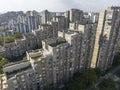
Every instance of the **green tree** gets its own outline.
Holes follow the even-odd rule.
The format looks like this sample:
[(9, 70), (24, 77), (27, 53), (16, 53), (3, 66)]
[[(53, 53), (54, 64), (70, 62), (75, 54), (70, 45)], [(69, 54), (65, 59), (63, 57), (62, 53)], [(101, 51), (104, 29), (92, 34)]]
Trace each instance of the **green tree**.
[(90, 85), (95, 83), (98, 79), (98, 77), (94, 69), (91, 69), (87, 70), (83, 73), (78, 73), (74, 74), (73, 79), (68, 83), (69, 84), (64, 87), (65, 88), (59, 89), (62, 90), (84, 90)]
[(120, 52), (116, 53), (113, 60), (113, 64), (111, 65), (115, 66), (120, 65)]
[(6, 44), (7, 43), (14, 42), (15, 39), (19, 39), (23, 37), (21, 33), (17, 33), (14, 35), (2, 37), (0, 39), (0, 45), (3, 45), (5, 41)]
[(100, 77), (104, 72), (100, 70), (102, 69), (99, 68), (95, 68), (94, 71), (95, 71), (97, 76)]
[(22, 38), (22, 34), (20, 33), (16, 33), (14, 36), (15, 40), (16, 39)]
[(111, 79), (105, 79), (99, 86), (100, 90), (116, 90), (115, 86), (115, 82)]
[(1, 56), (0, 57), (0, 73), (4, 72), (2, 70), (2, 68), (4, 65), (9, 63), (9, 60)]
[(93, 70), (95, 69), (89, 69), (88, 72), (87, 70), (85, 74), (84, 72), (84, 75), (85, 77), (84, 76), (87, 86), (91, 84), (93, 84), (97, 81), (98, 77), (95, 71)]
[(12, 36), (6, 36), (8, 37), (4, 37), (3, 40), (5, 43), (15, 42), (14, 41), (14, 37)]

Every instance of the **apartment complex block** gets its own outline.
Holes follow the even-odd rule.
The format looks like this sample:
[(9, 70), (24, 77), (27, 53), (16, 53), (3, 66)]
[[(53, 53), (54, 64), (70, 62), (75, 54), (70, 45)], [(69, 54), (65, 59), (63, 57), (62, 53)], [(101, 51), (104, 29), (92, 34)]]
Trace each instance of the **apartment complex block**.
[(69, 15), (70, 22), (81, 22), (83, 18), (83, 11), (78, 9), (72, 9), (68, 11), (68, 15)]
[[(39, 89), (44, 90), (44, 88), (46, 88), (53, 89), (53, 88), (61, 86), (68, 82), (71, 77), (72, 77), (74, 73), (79, 72), (86, 69), (87, 63), (90, 62), (90, 59), (86, 60), (83, 57), (85, 57), (85, 54), (84, 56), (81, 54), (84, 50), (82, 49), (84, 45), (86, 46), (84, 39), (82, 42), (83, 36), (81, 32), (82, 31), (69, 30), (66, 32), (60, 32), (58, 33), (59, 37), (57, 38), (49, 38), (42, 41), (42, 49), (39, 49), (27, 51), (27, 59), (30, 61), (22, 63), (23, 61), (18, 64), (8, 65), (4, 66), (3, 71), (4, 69), (4, 73), (8, 73), (8, 78), (9, 76), (8, 82), (8, 86), (12, 87), (11, 88), (10, 90), (15, 90), (13, 89), (18, 88), (18, 90), (22, 89), (23, 90), (37, 90), (35, 89), (41, 90)], [(31, 72), (33, 76), (33, 77), (28, 76)], [(86, 57), (87, 58), (87, 57), (91, 57), (91, 55), (87, 54)], [(12, 68), (16, 66), (18, 68)], [(86, 30), (88, 29), (84, 29), (82, 30)], [(91, 48), (88, 49), (91, 50)], [(29, 81), (32, 80), (34, 81)], [(23, 65), (24, 64), (26, 65)], [(19, 65), (21, 66), (18, 66)], [(18, 70), (15, 70), (16, 69)], [(32, 79), (29, 79), (30, 78)]]
[[(7, 84), (9, 88), (10, 86), (9, 90), (44, 90), (44, 88), (51, 88), (56, 87), (63, 84), (64, 82), (68, 81), (69, 76), (74, 73), (72, 69), (73, 68), (69, 69), (69, 64), (70, 60), (68, 60), (73, 58), (70, 58), (70, 51), (71, 47), (69, 43), (67, 43), (65, 39), (58, 37), (60, 38), (48, 39), (43, 41), (43, 49), (34, 50), (30, 51), (27, 52), (27, 57), (29, 61), (28, 62), (22, 61), (18, 64), (13, 63), (11, 66), (9, 65), (4, 66), (4, 72), (7, 73), (7, 79), (8, 77)], [(20, 66), (23, 64), (26, 64), (25, 67)], [(17, 65), (17, 68), (11, 68), (15, 66), (16, 66)], [(27, 63), (30, 62), (31, 64)], [(67, 55), (68, 57), (65, 56)], [(73, 63), (73, 60), (72, 61)], [(72, 72), (69, 72), (70, 71)]]
[[(32, 33), (26, 34), (24, 34), (22, 41), (17, 40), (6, 48), (7, 47), (0, 47), (1, 51), (0, 52), (2, 54), (6, 54), (6, 49), (9, 55), (11, 55), (17, 54), (19, 52), (26, 52), (27, 61), (22, 61), (5, 65), (3, 68), (4, 73), (6, 73), (7, 77), (4, 82), (7, 85), (4, 87), (8, 88), (9, 87), (9, 90), (53, 90), (57, 87), (63, 87), (72, 77), (74, 73), (81, 72), (87, 69), (91, 68), (95, 68), (97, 67), (103, 70), (107, 69), (111, 66), (117, 45), (117, 44), (120, 39), (120, 7), (111, 7), (106, 10), (104, 10), (100, 11), (98, 25), (96, 23), (90, 22), (93, 21), (82, 17), (84, 16), (82, 11), (77, 9), (73, 9), (67, 12), (65, 17), (63, 16), (56, 16), (51, 19), (53, 20), (47, 21), (43, 21), (48, 24), (41, 24), (37, 30), (33, 30)], [(44, 11), (47, 12), (48, 14), (48, 11)], [(36, 50), (31, 50), (34, 49)]]

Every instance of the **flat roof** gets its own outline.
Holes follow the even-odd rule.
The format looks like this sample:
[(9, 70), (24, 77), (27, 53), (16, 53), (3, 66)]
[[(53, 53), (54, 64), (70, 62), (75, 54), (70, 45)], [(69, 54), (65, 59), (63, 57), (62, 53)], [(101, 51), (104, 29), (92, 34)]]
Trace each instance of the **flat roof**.
[(46, 40), (49, 46), (50, 45), (52, 47), (56, 47), (56, 46), (67, 42), (64, 38), (60, 37), (57, 38), (49, 39)]
[(26, 67), (12, 72), (8, 73), (6, 73), (8, 79), (13, 77), (19, 73), (25, 72), (26, 71), (32, 69), (31, 65), (30, 65)]
[(4, 68), (14, 65), (27, 62), (30, 62), (26, 60), (22, 60), (20, 61), (14, 62), (4, 65), (3, 68)]
[(36, 61), (41, 60), (39, 59), (44, 58), (43, 51), (42, 49), (38, 49), (34, 50), (28, 51), (28, 53), (30, 57), (31, 58)]
[(78, 34), (78, 31), (70, 30), (64, 34), (74, 35)]

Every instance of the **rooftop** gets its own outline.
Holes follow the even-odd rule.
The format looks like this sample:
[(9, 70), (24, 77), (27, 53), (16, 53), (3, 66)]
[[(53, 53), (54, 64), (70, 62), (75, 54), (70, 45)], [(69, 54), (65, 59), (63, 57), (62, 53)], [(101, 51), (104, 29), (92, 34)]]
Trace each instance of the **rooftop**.
[(11, 78), (20, 73), (24, 72), (28, 70), (31, 70), (32, 69), (31, 66), (32, 65), (28, 66), (24, 68), (11, 72), (7, 73), (6, 74), (7, 79)]
[(43, 58), (45, 57), (43, 55), (39, 55), (41, 56), (32, 57), (33, 60), (38, 61), (42, 59)]
[(29, 62), (26, 60), (21, 60), (23, 61), (14, 62), (4, 65), (3, 68), (9, 67), (10, 66), (22, 63)]
[(32, 57), (30, 58), (36, 61), (41, 60), (39, 59), (44, 58), (43, 51), (42, 49), (36, 49), (38, 50), (34, 50), (28, 51), (29, 57)]
[(56, 47), (56, 46), (67, 42), (66, 41), (64, 38), (60, 37), (57, 38), (49, 39), (45, 40), (48, 44), (49, 45), (52, 47)]
[(73, 35), (79, 34), (78, 33), (78, 31), (70, 30), (69, 31), (64, 34)]

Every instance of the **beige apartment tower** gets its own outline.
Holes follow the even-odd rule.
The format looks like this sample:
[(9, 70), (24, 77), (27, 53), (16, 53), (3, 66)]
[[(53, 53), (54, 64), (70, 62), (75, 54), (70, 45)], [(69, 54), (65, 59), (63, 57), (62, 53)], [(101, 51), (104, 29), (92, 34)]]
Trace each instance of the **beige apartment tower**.
[(93, 53), (91, 64), (92, 69), (93, 68), (98, 67), (103, 70), (109, 68), (112, 64), (113, 59), (114, 57), (115, 51), (117, 44), (118, 41), (120, 36), (120, 7), (110, 7), (106, 10), (104, 10), (100, 11), (98, 25), (95, 38), (95, 43)]

